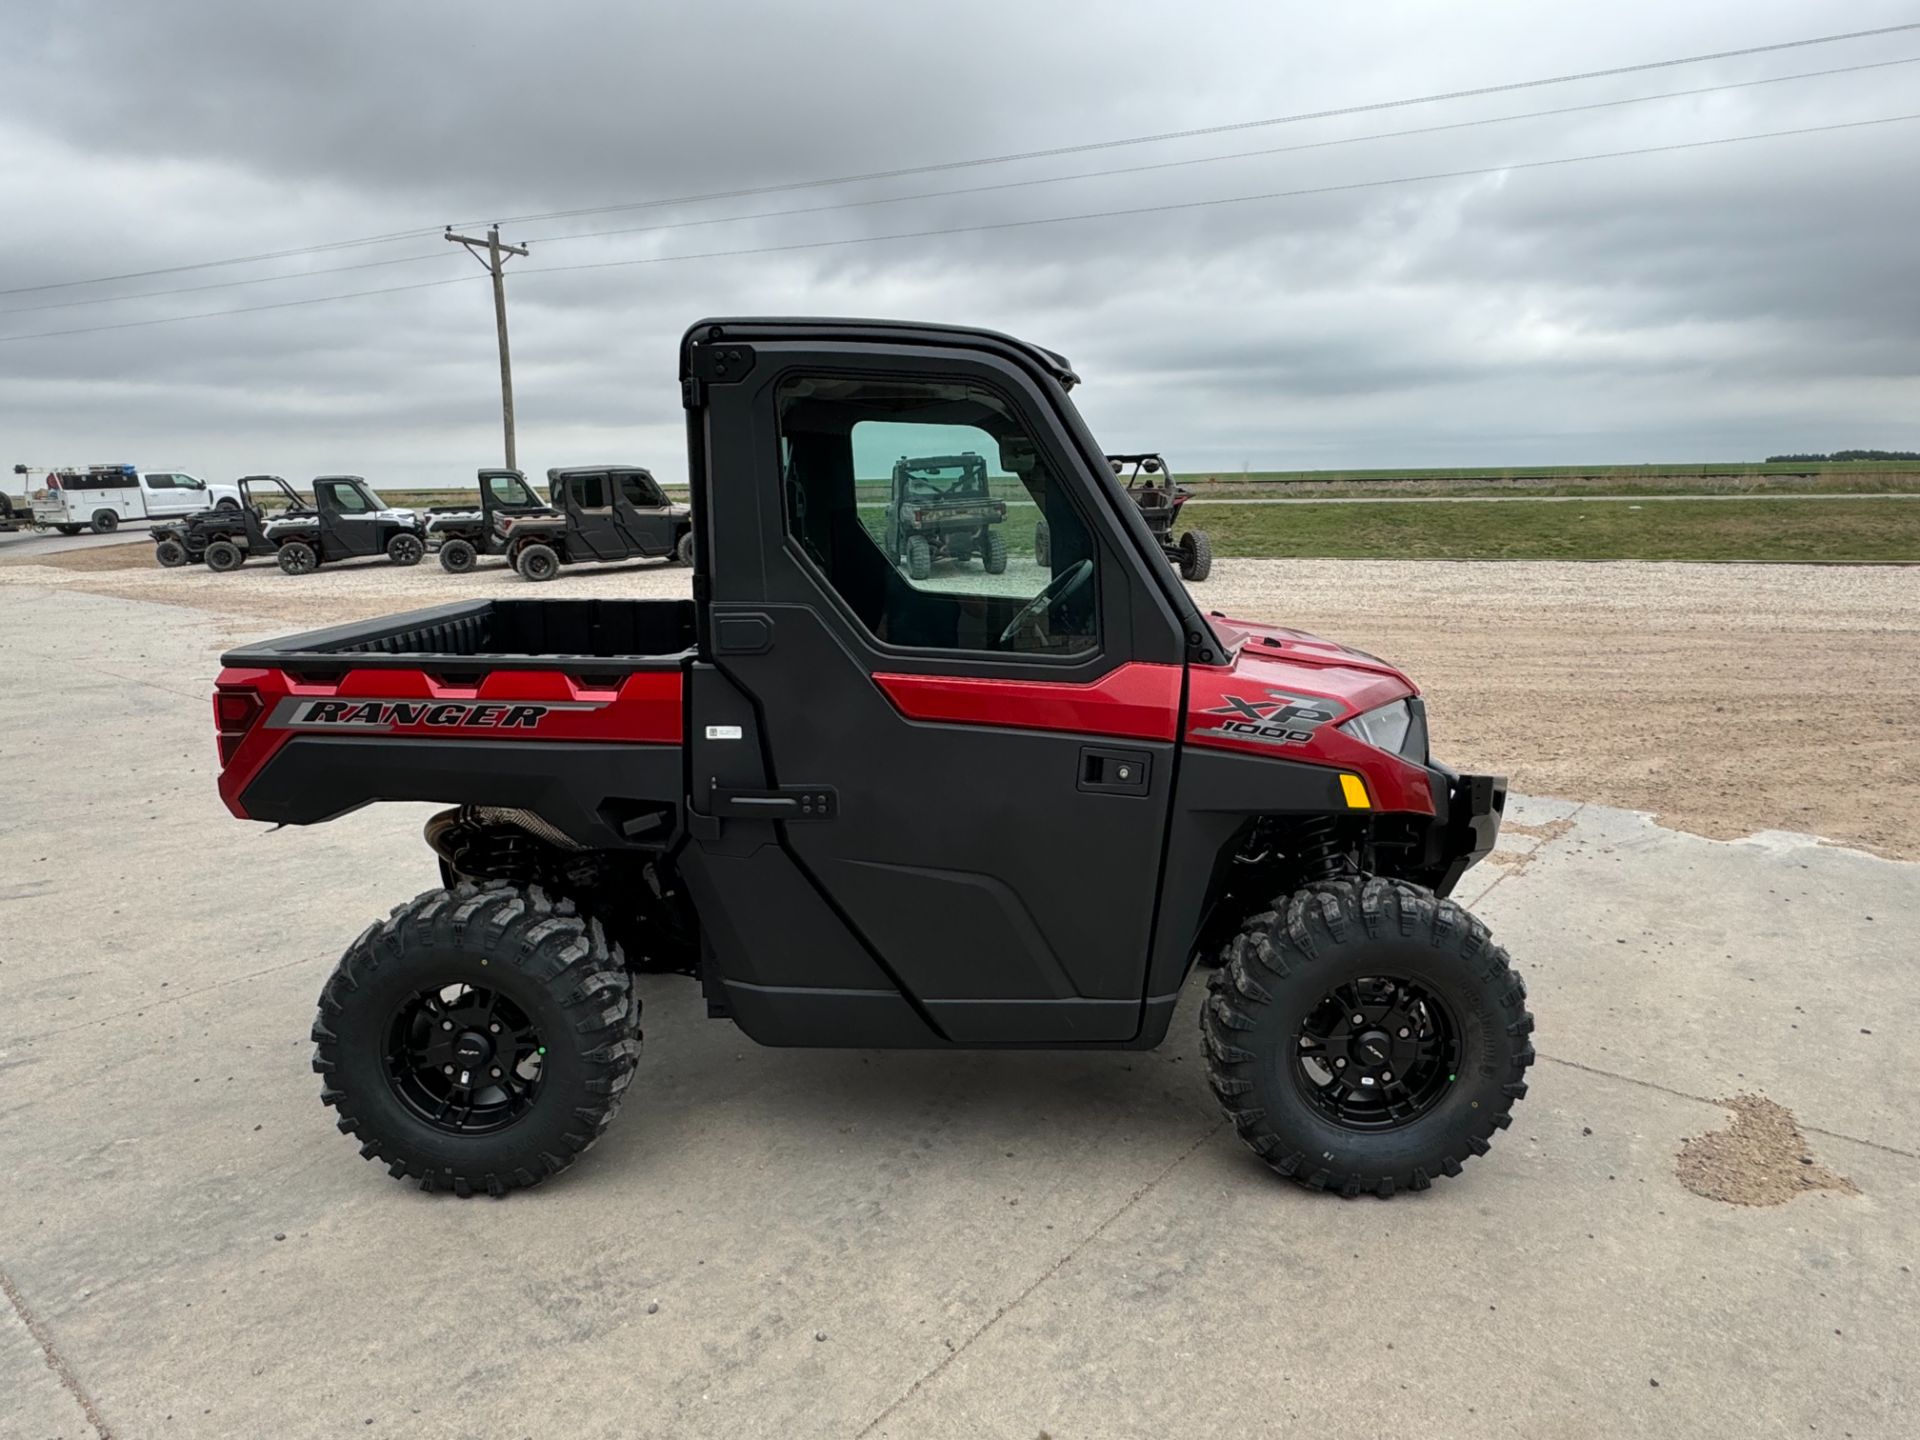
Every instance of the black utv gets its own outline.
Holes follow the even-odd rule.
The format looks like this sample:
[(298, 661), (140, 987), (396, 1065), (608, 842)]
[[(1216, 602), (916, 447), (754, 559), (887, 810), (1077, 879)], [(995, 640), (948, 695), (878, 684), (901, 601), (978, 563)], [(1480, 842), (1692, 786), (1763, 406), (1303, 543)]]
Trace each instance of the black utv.
[(261, 530), (274, 549), (282, 572), (292, 575), (311, 574), (320, 564), (384, 554), (392, 563), (404, 566), (416, 565), (426, 552), (425, 521), (412, 510), (389, 508), (360, 476), (322, 476), (313, 481), (314, 507), (305, 513), (267, 519)]
[(236, 508), (226, 505), (151, 527), (157, 564), (169, 569), (202, 562), (220, 574), (238, 569), (250, 557), (274, 554), (275, 546), (265, 532), (269, 521), (312, 519), (315, 507), (278, 475), (248, 475), (237, 481), (242, 503)]
[(893, 467), (883, 540), (889, 555), (915, 580), (928, 579), (934, 559), (945, 558), (964, 564), (977, 554), (988, 574), (1004, 573), (1007, 562), (1007, 543), (999, 527), (1006, 517), (1006, 503), (991, 498), (986, 462), (976, 453), (901, 459)]
[[(1204, 581), (1211, 572), (1213, 553), (1209, 532), (1198, 528), (1185, 531), (1175, 540), (1173, 533), (1183, 506), (1194, 492), (1177, 482), (1162, 456), (1156, 453), (1106, 455), (1109, 468), (1116, 477), (1125, 477), (1124, 491), (1138, 508), (1162, 552), (1188, 582)], [(1043, 518), (1036, 527), (1035, 546), (1037, 563), (1048, 565), (1051, 545), (1047, 521)]]
[(690, 508), (670, 501), (649, 471), (637, 467), (601, 466), (550, 469), (547, 473), (554, 508), (542, 514), (504, 515), (496, 523), (498, 538), (513, 568), (527, 581), (552, 580), (563, 563), (666, 557), (690, 566), (694, 557)]
[(505, 541), (498, 522), (505, 517), (559, 516), (527, 482), (522, 471), (507, 469), (483, 469), (478, 472), (479, 503), (477, 508), (428, 512), (427, 537), (430, 545), (435, 545), (441, 567), (450, 573), (465, 574), (474, 569), (480, 555), (505, 554)]

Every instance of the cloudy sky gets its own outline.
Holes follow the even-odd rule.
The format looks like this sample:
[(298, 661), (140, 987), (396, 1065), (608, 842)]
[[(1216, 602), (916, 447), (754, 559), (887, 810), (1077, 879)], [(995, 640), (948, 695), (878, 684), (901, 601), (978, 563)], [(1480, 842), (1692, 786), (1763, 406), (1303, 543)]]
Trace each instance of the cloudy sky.
[[(1080, 405), (1109, 449), (1164, 448), (1180, 470), (1710, 460), (1856, 445), (1920, 449), (1920, 121), (1539, 168), (1533, 162), (1920, 113), (1920, 47), (1920, 30), (1499, 94), (854, 183), (775, 190), (785, 184), (1261, 120), (1918, 21), (1914, 4), (1747, 0), (1425, 3), (878, 3), (352, 0), (303, 7), (239, 0), (14, 0), (0, 63), (0, 461), (126, 461), (220, 476), (353, 470), (396, 484), (461, 483), (500, 457), (496, 355), (486, 277), (438, 228), (500, 220), (533, 254), (511, 264), (509, 294), (523, 468), (613, 459), (684, 473), (674, 347), (687, 322), (712, 313), (838, 313), (946, 320), (1003, 328), (1067, 353), (1085, 377)], [(239, 265), (172, 269), (376, 236), (396, 238)], [(1882, 68), (1672, 97), (1671, 92), (1871, 64)], [(267, 305), (281, 308), (116, 329), (94, 328)], [(1464, 170), (1477, 174), (1236, 201)], [(1150, 207), (1153, 214), (1004, 225)]]

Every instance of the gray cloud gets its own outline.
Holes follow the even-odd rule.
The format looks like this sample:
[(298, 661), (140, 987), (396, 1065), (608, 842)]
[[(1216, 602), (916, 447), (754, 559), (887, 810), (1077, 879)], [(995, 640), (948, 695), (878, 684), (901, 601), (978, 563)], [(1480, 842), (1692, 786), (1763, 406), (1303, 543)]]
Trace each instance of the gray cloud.
[[(1081, 407), (1111, 445), (1163, 447), (1184, 468), (1727, 459), (1846, 444), (1920, 447), (1920, 274), (1911, 263), (1920, 123), (1132, 217), (563, 273), (557, 267), (890, 234), (1330, 186), (1874, 117), (1913, 110), (1920, 65), (1412, 137), (904, 203), (583, 240), (579, 232), (757, 213), (1324, 140), (1920, 54), (1920, 32), (1531, 92), (946, 174), (507, 227), (536, 246), (510, 279), (522, 456), (532, 469), (607, 455), (681, 466), (674, 345), (692, 318), (721, 312), (886, 314), (994, 325), (1067, 352), (1088, 379)], [(1897, 5), (1649, 4), (1303, 7), (713, 5), (347, 3), (296, 8), (213, 0), (161, 7), (94, 0), (12, 16), (0, 66), (0, 289), (517, 214), (719, 190), (1268, 116), (1903, 21)], [(469, 259), (431, 234), (274, 263), (0, 297), (0, 311), (277, 274), (275, 283), (0, 315), (0, 337), (474, 276), (441, 288), (0, 346), (0, 425), (15, 459), (197, 465), (207, 472), (356, 470), (397, 483), (457, 482), (498, 455), (497, 380), (487, 288)]]

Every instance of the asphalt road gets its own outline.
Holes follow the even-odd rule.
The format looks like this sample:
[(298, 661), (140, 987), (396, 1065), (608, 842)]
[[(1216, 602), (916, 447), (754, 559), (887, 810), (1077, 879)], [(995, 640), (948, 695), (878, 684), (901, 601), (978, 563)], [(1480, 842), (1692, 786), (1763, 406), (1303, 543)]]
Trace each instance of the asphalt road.
[(1274, 496), (1239, 498), (1211, 493), (1191, 499), (1189, 504), (1278, 505), (1463, 504), (1492, 503), (1624, 503), (1629, 504), (1708, 501), (1749, 502), (1920, 500), (1920, 492), (1879, 492), (1875, 493), (1795, 493), (1755, 494), (1737, 493), (1617, 495), (1490, 495), (1469, 496), (1384, 494), (1376, 496)]
[[(1462, 887), (1528, 977), (1541, 1059), (1512, 1128), (1460, 1178), (1386, 1204), (1309, 1195), (1274, 1181), (1222, 1125), (1199, 1072), (1192, 993), (1164, 1049), (1140, 1055), (769, 1052), (712, 1020), (687, 980), (645, 980), (647, 1050), (625, 1108), (601, 1145), (557, 1182), (499, 1203), (420, 1195), (360, 1160), (320, 1105), (306, 1035), (321, 980), (358, 930), (433, 880), (416, 806), (372, 808), (310, 832), (234, 822), (215, 800), (207, 696), (224, 618), (177, 606), (18, 587), (43, 622), (0, 636), (0, 733), (63, 739), (8, 771), (0, 824), (0, 1427), (5, 1436), (744, 1436), (1051, 1437), (1402, 1433), (1441, 1436), (1906, 1436), (1919, 1395), (1920, 1007), (1912, 981), (1920, 869), (1786, 837), (1715, 843), (1573, 799), (1517, 801), (1501, 851)], [(1858, 1186), (1755, 1209), (1699, 1197), (1675, 1178), (1679, 1146), (1730, 1123), (1715, 1097), (1760, 1090), (1798, 1114), (1808, 1155)]]

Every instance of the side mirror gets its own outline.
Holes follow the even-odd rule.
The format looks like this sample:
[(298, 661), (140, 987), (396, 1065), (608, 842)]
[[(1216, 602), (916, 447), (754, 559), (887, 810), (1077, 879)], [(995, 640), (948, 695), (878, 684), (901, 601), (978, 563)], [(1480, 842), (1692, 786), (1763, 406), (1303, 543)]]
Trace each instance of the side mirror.
[(1123, 473), (1124, 466), (1120, 461), (1114, 460), (1109, 460), (1109, 467), (1111, 471), (1116, 477)]
[(20, 475), (27, 475), (29, 472), (29, 468), (26, 464), (20, 463), (16, 463), (13, 467), (13, 473)]

